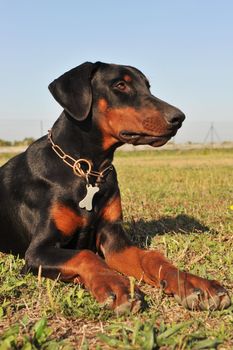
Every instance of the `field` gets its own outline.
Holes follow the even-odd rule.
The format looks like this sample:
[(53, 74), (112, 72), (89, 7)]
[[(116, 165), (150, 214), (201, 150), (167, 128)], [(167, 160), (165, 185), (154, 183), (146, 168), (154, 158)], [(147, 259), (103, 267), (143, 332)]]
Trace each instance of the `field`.
[[(15, 349), (65, 349), (100, 349), (145, 350), (160, 349), (164, 350), (177, 349), (233, 349), (233, 306), (226, 310), (220, 311), (193, 312), (184, 309), (160, 290), (141, 284), (141, 288), (147, 295), (148, 309), (136, 315), (127, 315), (119, 317), (98, 305), (88, 292), (79, 286), (32, 276), (20, 276), (23, 261), (8, 255), (0, 254), (0, 350)], [(119, 182), (122, 194), (125, 228), (137, 243), (144, 247), (159, 249), (179, 267), (201, 276), (221, 281), (233, 296), (233, 149), (202, 149), (204, 150), (117, 152), (114, 163), (117, 169)], [(11, 155), (0, 157), (0, 165)]]

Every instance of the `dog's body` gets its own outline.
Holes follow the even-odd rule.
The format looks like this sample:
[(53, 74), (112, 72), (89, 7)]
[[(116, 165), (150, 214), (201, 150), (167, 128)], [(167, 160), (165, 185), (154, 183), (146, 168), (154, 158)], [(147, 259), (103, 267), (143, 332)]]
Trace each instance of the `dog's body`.
[(161, 146), (174, 136), (185, 117), (181, 111), (151, 95), (148, 81), (140, 71), (132, 67), (99, 63), (92, 64), (88, 62), (64, 74), (50, 85), (49, 90), (65, 110), (54, 125), (49, 136), (41, 138), (30, 146), (27, 151), (13, 158), (0, 169), (0, 250), (7, 253), (11, 252), (25, 258), (27, 268), (37, 274), (40, 265), (44, 276), (55, 278), (59, 275), (62, 280), (82, 282), (100, 302), (108, 302), (111, 308), (122, 312), (126, 309), (134, 311), (138, 309), (143, 298), (141, 292), (136, 288), (135, 299), (131, 301), (128, 279), (114, 271), (139, 279), (156, 286), (162, 286), (165, 292), (174, 295), (180, 303), (189, 308), (218, 309), (228, 307), (231, 301), (224, 288), (215, 281), (210, 281), (179, 271), (158, 252), (143, 250), (133, 245), (121, 226), (122, 215), (119, 189), (115, 170), (111, 164), (116, 147), (124, 143), (141, 144), (149, 144), (153, 146)]

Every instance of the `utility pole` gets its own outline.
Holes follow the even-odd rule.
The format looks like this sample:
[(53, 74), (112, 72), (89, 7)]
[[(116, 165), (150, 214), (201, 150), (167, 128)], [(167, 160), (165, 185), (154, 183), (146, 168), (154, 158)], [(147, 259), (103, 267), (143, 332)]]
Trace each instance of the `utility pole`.
[(214, 140), (214, 127), (213, 123), (211, 123), (210, 130), (210, 135), (211, 145), (213, 148)]
[(220, 143), (221, 141), (214, 127), (214, 123), (212, 122), (208, 131), (206, 135), (203, 143), (205, 144), (208, 139), (210, 138), (210, 143), (212, 148), (214, 146), (215, 138), (216, 135), (216, 138)]

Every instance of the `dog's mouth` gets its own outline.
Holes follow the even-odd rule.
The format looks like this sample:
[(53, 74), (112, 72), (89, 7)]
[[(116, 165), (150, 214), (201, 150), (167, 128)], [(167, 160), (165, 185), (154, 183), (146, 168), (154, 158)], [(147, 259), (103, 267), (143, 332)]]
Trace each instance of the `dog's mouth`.
[(170, 138), (174, 136), (177, 132), (173, 132), (168, 134), (156, 136), (145, 133), (138, 133), (136, 132), (124, 130), (120, 132), (119, 137), (122, 142), (131, 144), (136, 145), (150, 145), (154, 147), (158, 147), (163, 145), (170, 140)]

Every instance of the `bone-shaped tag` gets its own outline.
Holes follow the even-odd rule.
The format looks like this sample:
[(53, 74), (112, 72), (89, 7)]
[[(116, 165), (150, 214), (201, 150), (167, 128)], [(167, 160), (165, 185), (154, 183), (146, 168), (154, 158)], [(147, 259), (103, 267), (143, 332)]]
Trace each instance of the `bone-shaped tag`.
[(97, 186), (92, 186), (91, 184), (87, 184), (89, 185), (86, 185), (87, 192), (85, 197), (84, 198), (84, 199), (79, 202), (79, 207), (83, 209), (85, 208), (87, 211), (91, 211), (92, 209), (92, 203), (94, 195), (99, 191), (99, 187)]

